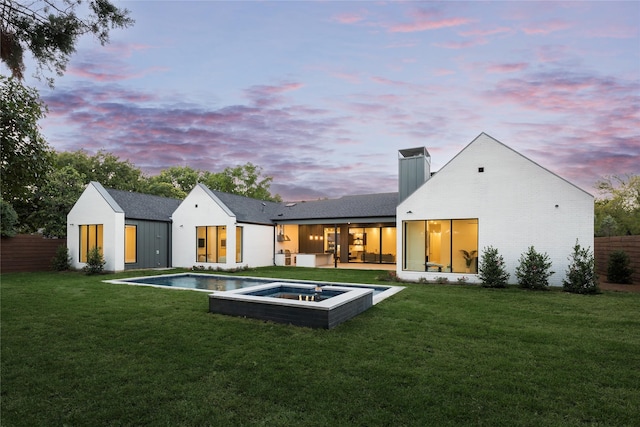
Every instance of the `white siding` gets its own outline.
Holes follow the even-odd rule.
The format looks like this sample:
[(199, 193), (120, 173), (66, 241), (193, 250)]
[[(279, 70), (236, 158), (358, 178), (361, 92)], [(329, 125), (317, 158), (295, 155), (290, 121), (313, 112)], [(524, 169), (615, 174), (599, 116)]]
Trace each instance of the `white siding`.
[[(568, 264), (568, 258), (577, 239), (581, 245), (593, 247), (593, 196), (587, 193), (486, 135), (482, 134), (469, 145), (420, 188), (399, 205), (397, 212), (398, 242), (398, 256), (397, 272), (400, 277), (414, 281), (421, 277), (448, 276), (451, 280), (464, 275), (473, 281), (478, 277), (474, 275), (411, 272), (402, 270), (402, 221), (414, 220), (478, 218), (478, 242), (479, 255), (486, 246), (495, 246), (504, 258), (511, 276), (510, 283), (516, 283), (515, 271), (520, 255), (533, 245), (538, 252), (547, 252), (553, 264), (552, 269), (555, 273), (550, 279), (551, 285), (560, 286), (564, 278)], [(485, 172), (478, 172), (482, 166)]]
[[(188, 268), (195, 265), (209, 267), (228, 269), (245, 266), (253, 267), (273, 265), (273, 254), (274, 228), (270, 226), (236, 223), (236, 217), (226, 206), (222, 206), (208, 194), (204, 188), (199, 185), (194, 188), (176, 210), (173, 215), (173, 233), (172, 258), (173, 266)], [(213, 263), (197, 262), (196, 231), (197, 226), (226, 226), (227, 232), (227, 255), (225, 263)], [(243, 262), (235, 263), (236, 239), (236, 226), (243, 227), (244, 246), (243, 251)]]
[(90, 224), (103, 224), (103, 252), (106, 263), (104, 267), (105, 271), (124, 271), (124, 212), (115, 212), (111, 205), (106, 201), (95, 185), (91, 183), (87, 187), (67, 216), (67, 243), (72, 262), (73, 268), (81, 268), (87, 264), (79, 262), (79, 226)]

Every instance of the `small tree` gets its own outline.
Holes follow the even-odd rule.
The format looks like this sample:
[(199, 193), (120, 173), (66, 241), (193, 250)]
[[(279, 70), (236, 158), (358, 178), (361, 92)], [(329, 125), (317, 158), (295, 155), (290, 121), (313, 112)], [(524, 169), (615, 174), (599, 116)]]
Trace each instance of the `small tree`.
[(0, 235), (3, 237), (12, 237), (16, 235), (17, 231), (18, 216), (12, 205), (4, 200), (5, 199), (0, 198)]
[(52, 260), (52, 268), (56, 271), (65, 271), (70, 270), (71, 266), (71, 258), (69, 255), (68, 249), (66, 245), (60, 245), (57, 249), (55, 255)]
[(516, 268), (516, 276), (521, 287), (528, 289), (539, 290), (545, 290), (548, 286), (548, 279), (554, 272), (550, 270), (552, 264), (549, 259), (546, 253), (542, 254), (537, 252), (533, 246), (530, 246), (526, 253), (522, 254), (519, 260), (519, 264)]
[(609, 257), (607, 272), (607, 281), (611, 283), (628, 284), (632, 283), (631, 277), (634, 270), (630, 266), (630, 258), (627, 253), (621, 250), (619, 250), (611, 253)]
[(584, 294), (590, 294), (599, 292), (597, 276), (595, 272), (595, 261), (593, 253), (589, 248), (582, 248), (577, 240), (572, 255), (569, 256), (570, 264), (567, 272), (567, 276), (563, 283), (564, 290), (568, 292)]
[(103, 268), (106, 262), (101, 252), (101, 248), (94, 246), (89, 251), (87, 255), (87, 264), (83, 267), (83, 271), (88, 275), (99, 274), (103, 272)]
[(490, 246), (484, 248), (479, 263), (479, 277), (484, 287), (501, 288), (506, 287), (510, 275), (506, 270), (503, 257), (499, 254), (497, 249)]

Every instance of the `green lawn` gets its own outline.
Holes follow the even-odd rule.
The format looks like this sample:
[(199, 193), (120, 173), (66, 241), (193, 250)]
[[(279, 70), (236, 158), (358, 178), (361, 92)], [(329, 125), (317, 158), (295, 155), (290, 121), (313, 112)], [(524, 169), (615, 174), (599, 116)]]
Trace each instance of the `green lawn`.
[[(494, 426), (637, 425), (640, 418), (640, 294), (606, 292), (595, 296), (570, 295), (559, 291), (532, 292), (514, 288), (495, 290), (474, 286), (409, 284), (406, 289), (334, 329), (318, 330), (210, 314), (207, 293), (101, 283), (105, 279), (142, 274), (138, 272), (90, 277), (77, 273), (2, 274), (1, 279), (1, 426), (359, 426), (442, 426), (479, 425)], [(244, 275), (374, 283), (381, 272), (290, 268), (279, 267), (238, 273)]]

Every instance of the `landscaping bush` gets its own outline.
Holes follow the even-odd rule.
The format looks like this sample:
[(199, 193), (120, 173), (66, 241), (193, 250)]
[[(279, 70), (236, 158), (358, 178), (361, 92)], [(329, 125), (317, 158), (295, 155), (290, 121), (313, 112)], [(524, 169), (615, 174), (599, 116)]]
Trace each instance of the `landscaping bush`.
[(17, 233), (18, 216), (12, 205), (4, 200), (0, 198), (0, 235), (3, 237), (14, 237)]
[(554, 272), (550, 270), (552, 264), (549, 259), (546, 253), (538, 253), (533, 246), (530, 246), (526, 253), (522, 254), (519, 260), (519, 264), (516, 268), (516, 276), (521, 287), (534, 290), (543, 290), (548, 288), (548, 279)]
[(97, 247), (92, 247), (89, 251), (87, 255), (87, 264), (83, 267), (83, 271), (88, 275), (99, 274), (103, 272), (103, 267), (106, 262), (101, 252), (101, 248)]
[(56, 271), (65, 271), (70, 270), (71, 266), (71, 258), (69, 255), (68, 249), (65, 245), (61, 245), (57, 248), (55, 256), (52, 259), (52, 268)]
[(505, 288), (509, 279), (509, 274), (506, 270), (503, 257), (499, 254), (497, 249), (490, 246), (483, 249), (478, 268), (479, 272), (479, 277), (482, 282), (482, 286), (494, 288)]
[(619, 250), (611, 253), (609, 257), (607, 272), (607, 281), (611, 283), (628, 284), (632, 283), (632, 277), (633, 270), (630, 266), (630, 257), (623, 251)]
[(568, 292), (583, 294), (591, 294), (599, 292), (597, 276), (595, 272), (595, 261), (593, 253), (589, 248), (582, 248), (576, 240), (572, 255), (569, 256), (570, 264), (567, 272), (567, 276), (563, 283), (564, 290)]

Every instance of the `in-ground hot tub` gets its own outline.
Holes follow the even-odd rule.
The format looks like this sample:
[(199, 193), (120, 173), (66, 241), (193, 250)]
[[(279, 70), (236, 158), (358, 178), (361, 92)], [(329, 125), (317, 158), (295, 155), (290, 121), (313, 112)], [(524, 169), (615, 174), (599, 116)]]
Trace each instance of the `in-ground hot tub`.
[(370, 308), (373, 304), (373, 288), (358, 288), (335, 286), (327, 286), (319, 287), (315, 285), (295, 284), (284, 282), (274, 282), (249, 288), (233, 290), (209, 295), (209, 311), (215, 313), (253, 318), (308, 327), (330, 329)]

